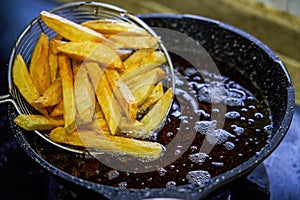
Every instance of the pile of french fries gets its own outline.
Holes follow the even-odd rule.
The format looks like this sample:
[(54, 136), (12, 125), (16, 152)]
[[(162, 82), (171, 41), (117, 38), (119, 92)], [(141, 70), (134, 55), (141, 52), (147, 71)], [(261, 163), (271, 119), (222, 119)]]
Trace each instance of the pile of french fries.
[(160, 126), (172, 102), (173, 92), (171, 88), (164, 88), (162, 82), (167, 76), (161, 66), (166, 62), (165, 54), (158, 50), (159, 38), (154, 37), (142, 28), (136, 25), (116, 19), (103, 19), (88, 21), (81, 24), (77, 24), (67, 19), (45, 11), (41, 11), (41, 18), (46, 25), (58, 34), (51, 38), (42, 32), (35, 47), (28, 67), (20, 54), (16, 56), (12, 71), (14, 83), (25, 100), (41, 114), (21, 114), (15, 118), (14, 122), (25, 130), (50, 130), (49, 138), (55, 142), (70, 145), (96, 149), (105, 152), (126, 154), (141, 158), (148, 158), (155, 159), (159, 158), (163, 150), (162, 144), (143, 140), (150, 137), (150, 132)]

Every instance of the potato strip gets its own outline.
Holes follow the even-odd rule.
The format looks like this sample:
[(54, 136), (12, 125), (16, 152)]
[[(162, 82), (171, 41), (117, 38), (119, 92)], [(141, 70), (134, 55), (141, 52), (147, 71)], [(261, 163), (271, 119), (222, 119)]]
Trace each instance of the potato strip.
[[(18, 89), (21, 94), (29, 104), (32, 104), (36, 99), (40, 97), (39, 93), (34, 84), (28, 71), (28, 69), (21, 55), (19, 53), (15, 58), (12, 70), (12, 74), (14, 83)], [(40, 108), (33, 105), (33, 107), (41, 113), (45, 115), (48, 115), (48, 111), (44, 108)]]
[(124, 68), (123, 63), (120, 57), (117, 52), (107, 45), (103, 43), (99, 43), (84, 41), (86, 42), (69, 42), (61, 45), (57, 47), (58, 50), (72, 58), (83, 61), (84, 60), (96, 61), (104, 67), (109, 67), (113, 68), (122, 69)]
[(73, 78), (73, 74), (71, 68), (70, 62), (68, 57), (64, 55), (59, 55), (58, 58), (60, 77), (62, 82), (62, 86), (63, 98), (64, 106), (63, 104), (64, 112), (65, 128), (69, 134), (75, 130), (75, 119), (76, 113), (75, 102), (74, 91)]
[(67, 19), (52, 13), (50, 13), (46, 11), (42, 11), (40, 14), (42, 19), (47, 26), (53, 30), (58, 34), (71, 41), (91, 41), (98, 42), (105, 41), (106, 39), (103, 35), (95, 31), (88, 28), (75, 23)]
[(15, 123), (19, 126), (28, 131), (39, 130), (50, 130), (59, 126), (63, 126), (64, 124), (64, 120), (61, 118), (56, 119), (47, 117), (43, 115), (35, 115), (19, 114), (14, 120)]
[(50, 86), (51, 81), (49, 65), (49, 43), (47, 35), (43, 33), (41, 33), (40, 37), (37, 43), (33, 52), (29, 68), (29, 70), (32, 80), (38, 91), (40, 95), (41, 94)]
[(155, 160), (159, 158), (163, 152), (163, 148), (161, 144), (154, 142), (141, 141), (139, 140), (117, 136), (107, 135), (97, 132), (85, 130), (80, 131), (76, 131), (68, 135), (63, 128), (59, 127), (54, 129), (50, 132), (50, 139), (56, 142), (61, 143), (88, 148), (92, 148), (98, 150), (103, 151), (107, 153), (119, 155), (122, 154), (129, 155), (133, 156), (137, 158), (146, 159), (150, 161)]
[(95, 89), (97, 99), (103, 113), (107, 122), (112, 135), (114, 135), (117, 133), (120, 121), (120, 119), (122, 115), (122, 110), (120, 106), (118, 101), (116, 100), (108, 81), (106, 76), (102, 69), (96, 63), (88, 62), (85, 65), (88, 72), (91, 80)]

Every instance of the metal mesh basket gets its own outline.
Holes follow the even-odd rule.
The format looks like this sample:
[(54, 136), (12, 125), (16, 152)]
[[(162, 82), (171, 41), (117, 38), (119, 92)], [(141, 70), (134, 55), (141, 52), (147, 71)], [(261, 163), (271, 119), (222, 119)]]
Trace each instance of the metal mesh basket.
[[(12, 79), (12, 68), (15, 57), (19, 54), (23, 56), (25, 63), (29, 66), (30, 59), (36, 44), (42, 32), (44, 32), (50, 38), (56, 35), (56, 33), (44, 24), (41, 18), (37, 17), (24, 30), (17, 40), (11, 54), (8, 67), (9, 94), (0, 98), (1, 103), (4, 102), (9, 102), (13, 103), (16, 109), (19, 114), (33, 114), (37, 112), (21, 95), (15, 86)], [(63, 5), (50, 11), (51, 12), (68, 19), (79, 24), (85, 21), (101, 19), (117, 19), (138, 25), (148, 31), (152, 36), (157, 36), (150, 27), (137, 17), (122, 9), (108, 4), (93, 2), (77, 2)], [(164, 66), (167, 76), (163, 84), (166, 88), (173, 88), (174, 90), (173, 69), (172, 64), (169, 56), (165, 48), (161, 42), (159, 42), (159, 49), (166, 54), (167, 62)], [(35, 131), (39, 136), (58, 147), (77, 153), (81, 153), (85, 152), (82, 150), (70, 148), (60, 144), (58, 144), (50, 140), (48, 135), (49, 131)]]

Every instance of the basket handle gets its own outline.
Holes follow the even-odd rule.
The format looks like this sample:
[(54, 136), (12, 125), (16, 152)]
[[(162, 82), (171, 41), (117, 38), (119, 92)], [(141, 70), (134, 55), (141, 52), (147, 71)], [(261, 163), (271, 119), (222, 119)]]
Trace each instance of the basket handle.
[(16, 109), (17, 107), (17, 106), (16, 102), (15, 102), (10, 94), (5, 94), (7, 95), (0, 95), (0, 104), (8, 103), (12, 103)]

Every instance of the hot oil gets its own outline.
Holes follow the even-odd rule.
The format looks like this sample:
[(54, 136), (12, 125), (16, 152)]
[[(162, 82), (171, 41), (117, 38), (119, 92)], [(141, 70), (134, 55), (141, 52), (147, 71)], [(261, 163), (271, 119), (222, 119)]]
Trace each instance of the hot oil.
[[(226, 114), (222, 116), (218, 106), (224, 105), (224, 101), (215, 102), (215, 108), (210, 102), (209, 96), (205, 95), (207, 91), (206, 85), (203, 79), (188, 62), (177, 56), (172, 55), (173, 63), (177, 74), (175, 98), (170, 113), (162, 130), (150, 139), (166, 146), (166, 151), (161, 159), (152, 163), (139, 163), (143, 166), (158, 166), (154, 171), (143, 173), (130, 173), (113, 169), (103, 164), (93, 157), (87, 157), (61, 152), (41, 141), (35, 142), (40, 154), (50, 163), (60, 169), (74, 176), (97, 183), (123, 188), (157, 188), (174, 187), (191, 183), (204, 183), (207, 179), (223, 173), (239, 165), (259, 152), (267, 143), (270, 138), (271, 118), (265, 99), (252, 81), (233, 67), (228, 66), (220, 62), (216, 62), (222, 76), (211, 76), (211, 81), (216, 85), (220, 82), (224, 83), (227, 96), (226, 107)], [(135, 160), (119, 161), (118, 166), (130, 167), (139, 162)], [(217, 121), (211, 118), (212, 114), (225, 121), (224, 126), (218, 128)], [(178, 158), (166, 166), (162, 163), (170, 158)], [(109, 158), (107, 154), (98, 160)]]

